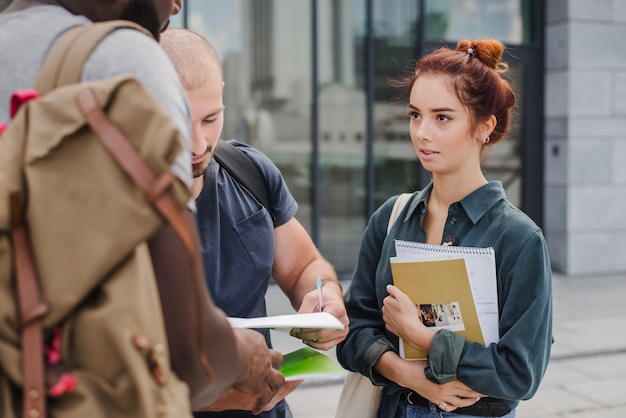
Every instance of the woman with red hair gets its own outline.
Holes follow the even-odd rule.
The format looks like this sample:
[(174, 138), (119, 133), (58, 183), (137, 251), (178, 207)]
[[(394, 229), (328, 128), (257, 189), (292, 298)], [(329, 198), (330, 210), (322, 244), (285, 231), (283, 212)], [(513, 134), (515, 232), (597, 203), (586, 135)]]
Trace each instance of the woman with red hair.
[[(432, 181), (422, 190), (414, 193), (387, 235), (387, 225), (396, 197), (392, 197), (371, 216), (363, 238), (358, 263), (345, 299), (351, 325), (348, 337), (337, 348), (338, 359), (345, 368), (362, 373), (383, 388), (378, 414), (381, 418), (496, 416), (514, 417), (519, 400), (531, 398), (537, 390), (547, 367), (552, 341), (552, 301), (550, 261), (542, 231), (529, 217), (507, 200), (502, 184), (498, 181), (488, 182), (480, 166), (485, 149), (495, 145), (506, 136), (515, 96), (508, 82), (500, 77), (509, 67), (500, 61), (505, 47), (496, 40), (461, 40), (455, 50), (441, 48), (419, 60), (410, 76), (393, 84), (406, 88), (411, 142), (422, 166), (432, 174)], [(394, 245), (396, 239), (441, 245), (446, 241), (469, 247), (491, 247), (495, 249), (499, 315), (499, 341), (485, 347), (448, 330), (432, 330), (419, 321), (418, 309), (408, 296), (392, 284), (390, 257), (396, 256)], [(428, 354), (427, 360), (406, 360), (399, 356), (399, 338)]]

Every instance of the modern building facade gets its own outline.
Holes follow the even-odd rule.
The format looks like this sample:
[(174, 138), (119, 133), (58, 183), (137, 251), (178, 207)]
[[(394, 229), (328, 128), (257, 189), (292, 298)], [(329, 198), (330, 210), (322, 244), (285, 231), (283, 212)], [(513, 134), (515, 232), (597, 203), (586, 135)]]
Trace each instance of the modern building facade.
[[(618, 221), (626, 209), (626, 146), (626, 43), (626, 0), (370, 0), (185, 0), (184, 12), (171, 21), (173, 26), (187, 27), (206, 37), (216, 48), (223, 62), (225, 82), (225, 126), (223, 138), (238, 138), (263, 150), (278, 165), (300, 207), (297, 216), (341, 274), (349, 275), (355, 265), (360, 239), (370, 214), (387, 198), (397, 193), (419, 189), (429, 181), (429, 175), (421, 168), (410, 145), (406, 104), (397, 100), (400, 92), (389, 86), (389, 80), (401, 76), (416, 58), (442, 45), (454, 47), (459, 39), (495, 37), (507, 45), (505, 59), (511, 69), (508, 75), (518, 98), (511, 134), (484, 161), (487, 178), (502, 181), (512, 202), (522, 208), (544, 229), (555, 270), (571, 276), (626, 272), (626, 257), (621, 257), (621, 238), (626, 236)], [(0, 10), (9, 1), (0, 0)]]

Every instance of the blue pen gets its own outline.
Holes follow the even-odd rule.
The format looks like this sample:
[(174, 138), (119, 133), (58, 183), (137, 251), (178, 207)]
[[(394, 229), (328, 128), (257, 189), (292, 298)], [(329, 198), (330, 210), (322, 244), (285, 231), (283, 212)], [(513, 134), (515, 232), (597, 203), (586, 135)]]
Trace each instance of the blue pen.
[(318, 276), (316, 279), (316, 285), (318, 297), (319, 307), (321, 313), (323, 309), (323, 302), (322, 285), (322, 281), (320, 277)]

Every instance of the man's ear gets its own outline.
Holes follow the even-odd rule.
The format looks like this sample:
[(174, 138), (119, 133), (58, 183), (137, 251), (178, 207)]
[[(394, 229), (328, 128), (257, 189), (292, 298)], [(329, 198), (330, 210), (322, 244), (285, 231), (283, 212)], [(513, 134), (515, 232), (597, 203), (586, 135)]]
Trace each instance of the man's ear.
[(178, 14), (182, 9), (183, 6), (182, 1), (184, 0), (174, 0), (174, 2), (173, 9), (171, 14), (174, 15)]

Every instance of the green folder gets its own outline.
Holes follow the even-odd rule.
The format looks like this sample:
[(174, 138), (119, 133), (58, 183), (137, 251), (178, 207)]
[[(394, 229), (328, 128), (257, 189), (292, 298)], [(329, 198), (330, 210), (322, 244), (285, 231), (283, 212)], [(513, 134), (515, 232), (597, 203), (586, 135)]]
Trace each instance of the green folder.
[(296, 380), (316, 378), (336, 378), (342, 376), (344, 371), (335, 361), (326, 355), (309, 347), (306, 347), (284, 355), (284, 361), (279, 369), (284, 375), (286, 380)]

